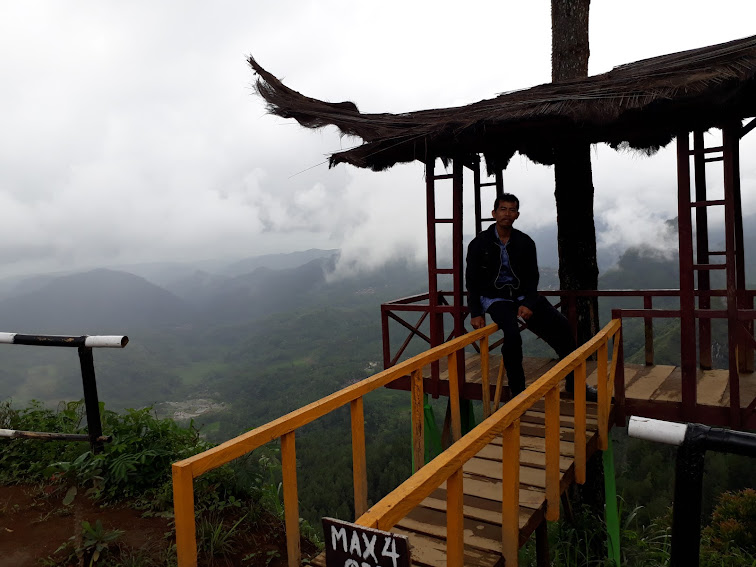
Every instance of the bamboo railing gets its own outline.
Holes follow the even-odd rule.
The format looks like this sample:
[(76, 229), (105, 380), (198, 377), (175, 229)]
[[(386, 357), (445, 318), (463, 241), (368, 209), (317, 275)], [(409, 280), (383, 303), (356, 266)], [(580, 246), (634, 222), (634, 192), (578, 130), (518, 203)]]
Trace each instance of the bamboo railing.
[[(473, 342), (481, 341), (482, 363), (488, 369), (488, 337), (499, 329), (494, 323), (445, 343), (350, 386), (204, 452), (173, 464), (172, 468), (178, 563), (180, 567), (195, 567), (197, 563), (196, 534), (193, 485), (194, 478), (246, 454), (273, 440), (280, 439), (288, 561), (290, 567), (300, 566), (300, 541), (295, 442), (295, 430), (339, 408), (350, 403), (352, 442), (355, 515), (359, 517), (367, 513), (367, 477), (364, 427), (363, 396), (390, 383), (397, 378), (408, 375), (412, 376), (412, 405), (413, 445), (416, 467), (421, 467), (424, 461), (423, 445), (423, 387), (422, 372), (424, 367), (447, 356), (449, 370), (452, 438), (456, 442), (461, 436), (459, 388), (456, 362), (458, 353)], [(488, 372), (482, 375), (484, 389), (488, 390)]]
[[(357, 519), (356, 524), (388, 531), (446, 481), (447, 485), (447, 565), (463, 565), (463, 465), (500, 434), (503, 438), (502, 479), (502, 552), (507, 566), (516, 566), (518, 562), (519, 536), (519, 460), (512, 457), (520, 451), (520, 417), (540, 399), (545, 398), (546, 520), (555, 521), (559, 516), (560, 484), (559, 457), (560, 421), (559, 383), (570, 371), (575, 371), (574, 404), (574, 461), (576, 482), (583, 484), (586, 477), (586, 402), (585, 397), (586, 361), (593, 353), (597, 354), (598, 424), (599, 446), (603, 451), (608, 448), (609, 412), (619, 352), (621, 321), (614, 319), (590, 340), (557, 364), (516, 397), (459, 440)], [(608, 342), (613, 339), (613, 355), (610, 363), (608, 357)], [(455, 368), (449, 361), (449, 370)]]

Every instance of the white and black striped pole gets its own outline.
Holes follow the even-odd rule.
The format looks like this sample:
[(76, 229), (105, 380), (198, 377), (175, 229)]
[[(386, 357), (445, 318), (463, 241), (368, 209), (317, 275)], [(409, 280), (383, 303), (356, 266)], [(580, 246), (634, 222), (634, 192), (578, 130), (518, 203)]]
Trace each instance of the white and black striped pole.
[[(128, 343), (128, 336), (90, 336), (38, 335), (0, 332), (0, 344), (9, 344), (33, 346), (74, 347), (78, 348), (84, 394), (85, 407), (87, 418), (88, 437), (92, 451), (96, 454), (103, 451), (103, 440), (108, 439), (102, 436), (102, 429), (92, 350), (94, 348), (124, 348)], [(24, 433), (26, 438), (49, 439), (53, 438), (45, 435), (29, 436), (37, 432), (22, 432), (12, 431), (13, 435), (0, 435), (7, 437), (20, 437), (19, 433)]]
[(734, 431), (697, 424), (682, 424), (640, 417), (631, 416), (628, 427), (628, 435), (634, 437), (678, 446), (676, 466), (673, 510), (672, 543), (670, 562), (671, 567), (686, 567), (699, 565), (701, 525), (701, 506), (705, 452), (709, 450), (756, 457), (756, 434)]
[(129, 340), (127, 336), (112, 336), (108, 335), (100, 336), (87, 336), (43, 335), (0, 332), (0, 344), (12, 344), (34, 346), (82, 347), (93, 348), (122, 348), (126, 346)]

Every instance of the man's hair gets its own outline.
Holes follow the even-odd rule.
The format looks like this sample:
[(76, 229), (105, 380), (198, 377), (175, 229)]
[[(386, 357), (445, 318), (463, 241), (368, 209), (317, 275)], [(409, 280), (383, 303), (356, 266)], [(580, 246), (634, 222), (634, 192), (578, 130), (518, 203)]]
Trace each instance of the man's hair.
[(497, 197), (494, 202), (493, 208), (494, 212), (498, 207), (501, 202), (512, 202), (516, 203), (517, 208), (519, 212), (519, 199), (514, 195), (510, 193), (504, 193)]

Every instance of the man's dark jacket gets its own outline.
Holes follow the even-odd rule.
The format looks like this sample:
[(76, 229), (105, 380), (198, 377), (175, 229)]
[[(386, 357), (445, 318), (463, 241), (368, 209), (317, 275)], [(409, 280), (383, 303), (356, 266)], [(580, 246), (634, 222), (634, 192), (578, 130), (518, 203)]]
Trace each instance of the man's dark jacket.
[(466, 283), (469, 294), (468, 301), (471, 317), (483, 316), (480, 296), (491, 298), (503, 297), (516, 299), (517, 297), (524, 296), (520, 303), (533, 310), (538, 297), (537, 291), (539, 276), (535, 243), (527, 234), (513, 228), (507, 246), (511, 269), (515, 279), (514, 285), (507, 285), (502, 289), (498, 289), (496, 283), (501, 265), (501, 251), (495, 224), (478, 234), (470, 243), (468, 247), (466, 269)]

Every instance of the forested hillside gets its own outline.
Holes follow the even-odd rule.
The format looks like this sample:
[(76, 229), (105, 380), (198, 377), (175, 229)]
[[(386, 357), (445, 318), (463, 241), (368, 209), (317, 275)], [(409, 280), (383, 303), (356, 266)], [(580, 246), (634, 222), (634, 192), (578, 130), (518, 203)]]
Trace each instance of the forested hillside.
[[(427, 290), (425, 267), (398, 262), (376, 271), (335, 279), (328, 276), (335, 262), (334, 253), (313, 251), (293, 258), (254, 259), (232, 265), (196, 266), (154, 265), (135, 267), (139, 275), (117, 270), (97, 270), (85, 273), (42, 277), (4, 288), (8, 295), (0, 305), (5, 315), (2, 331), (103, 334), (128, 334), (131, 343), (123, 350), (96, 350), (95, 360), (100, 398), (109, 409), (151, 406), (160, 417), (192, 418), (207, 439), (220, 442), (282, 415), (382, 369), (379, 305), (383, 302)], [(348, 411), (338, 411), (298, 433), (297, 448), (302, 516), (315, 523), (324, 514), (347, 518), (351, 516), (351, 452)], [(405, 392), (380, 390), (365, 399), (369, 495), (374, 501), (410, 475), (409, 399)], [(82, 397), (76, 351), (3, 345), (0, 390), (17, 405), (34, 398), (50, 404)], [(626, 439), (619, 430), (617, 439), (618, 483), (630, 506), (640, 505), (647, 521), (664, 514), (671, 500), (672, 458), (668, 449)], [(601, 288), (665, 288), (677, 286), (676, 258), (632, 248), (601, 278)], [(713, 482), (707, 483), (706, 504), (711, 507), (716, 493), (749, 485), (751, 462), (719, 456), (710, 457)], [(678, 328), (673, 321), (657, 326), (656, 356), (660, 362), (676, 362)], [(630, 361), (642, 355), (642, 331), (630, 322), (625, 333), (625, 354)], [(601, 320), (606, 322), (613, 306), (640, 306), (637, 300), (601, 301)], [(548, 346), (530, 336), (526, 341), (527, 353), (551, 356)], [(556, 289), (556, 270), (542, 266), (541, 289)], [(437, 420), (442, 422), (443, 400), (437, 404)], [(404, 339), (404, 330), (391, 335), (397, 343)], [(411, 352), (427, 348), (417, 339)]]

